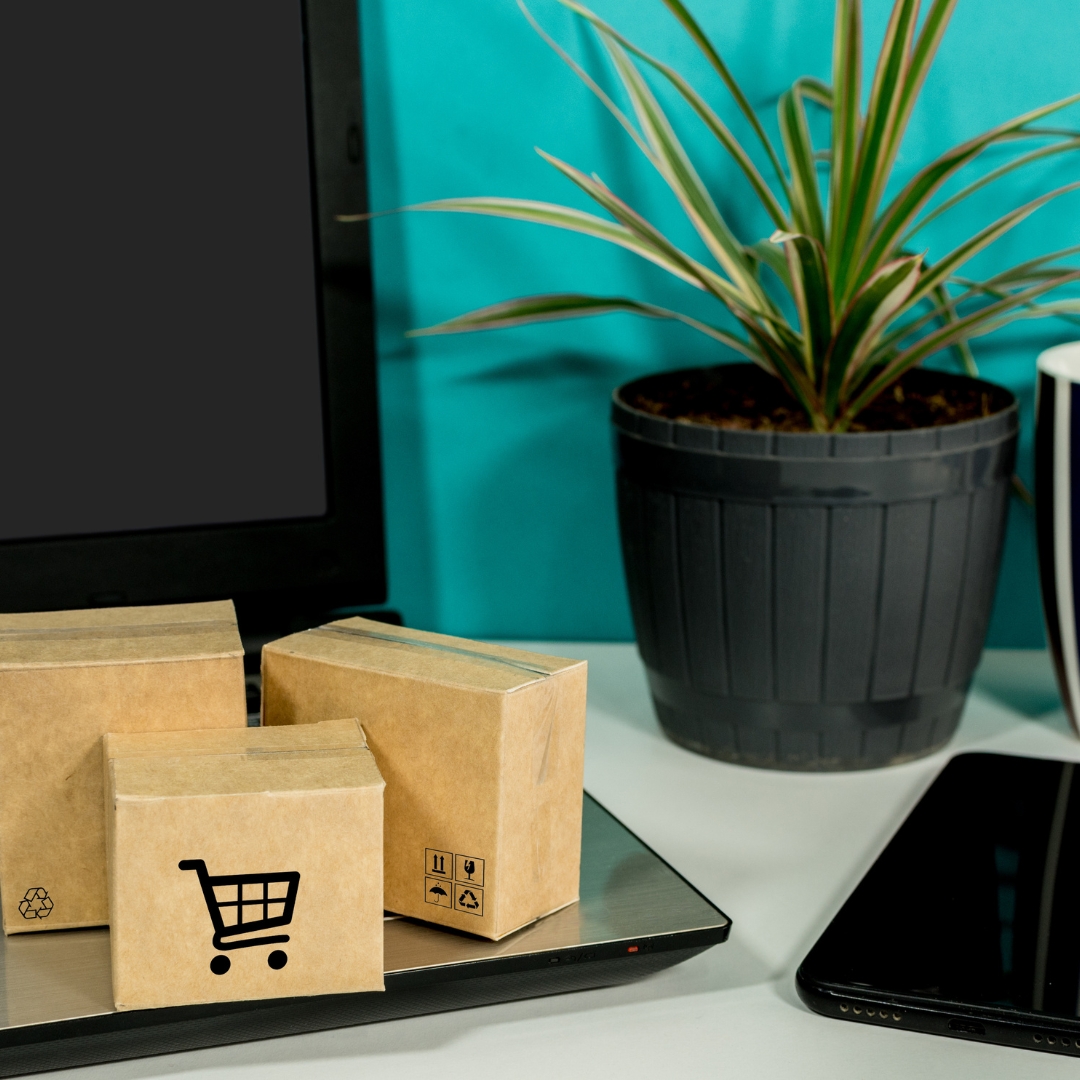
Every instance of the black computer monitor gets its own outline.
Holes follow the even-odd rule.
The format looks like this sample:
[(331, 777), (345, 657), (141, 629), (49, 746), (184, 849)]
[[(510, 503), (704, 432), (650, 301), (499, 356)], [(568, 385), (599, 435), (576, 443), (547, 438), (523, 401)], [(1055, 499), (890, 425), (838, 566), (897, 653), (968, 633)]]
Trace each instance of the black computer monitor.
[(366, 208), (366, 189), (356, 0), (35, 0), (0, 5), (0, 132), (4, 141), (0, 201), (0, 611), (39, 610), (233, 597), (247, 633), (286, 628), (332, 607), (383, 603), (385, 574), (369, 250), (366, 226), (338, 224), (334, 215)]

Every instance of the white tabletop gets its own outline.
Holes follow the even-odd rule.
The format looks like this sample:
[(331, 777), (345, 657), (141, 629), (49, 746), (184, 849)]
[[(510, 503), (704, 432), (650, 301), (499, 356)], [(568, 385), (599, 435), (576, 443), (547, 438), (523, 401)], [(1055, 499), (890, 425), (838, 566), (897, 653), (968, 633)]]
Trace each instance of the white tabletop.
[(795, 774), (731, 766), (692, 754), (668, 742), (657, 728), (637, 654), (632, 645), (560, 644), (530, 647), (590, 661), (586, 788), (734, 919), (730, 941), (665, 972), (631, 985), (70, 1071), (63, 1076), (124, 1078), (197, 1075), (202, 1080), (336, 1078), (453, 1080), (675, 1077), (851, 1080), (1075, 1077), (1075, 1059), (827, 1019), (811, 1013), (796, 996), (793, 971), (915, 802), (953, 753), (974, 748), (1080, 760), (1080, 749), (1058, 705), (1047, 658), (1043, 653), (991, 652), (984, 659), (958, 735), (946, 750), (927, 759), (888, 769), (846, 774)]

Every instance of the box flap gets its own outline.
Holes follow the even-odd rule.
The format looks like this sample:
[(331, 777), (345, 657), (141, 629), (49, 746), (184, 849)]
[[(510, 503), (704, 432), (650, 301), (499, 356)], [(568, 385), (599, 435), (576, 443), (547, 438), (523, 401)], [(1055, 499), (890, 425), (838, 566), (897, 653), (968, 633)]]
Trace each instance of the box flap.
[(357, 718), (349, 718), (299, 726), (292, 726), (114, 733), (104, 735), (104, 755), (106, 759), (122, 757), (151, 756), (176, 756), (192, 754), (275, 753), (367, 747), (366, 736)]
[(309, 792), (384, 787), (384, 782), (369, 749), (362, 747), (252, 754), (163, 755), (114, 758), (110, 760), (111, 790), (116, 800), (256, 794), (301, 794)]
[(339, 665), (421, 679), (436, 683), (505, 693), (539, 681), (564, 670), (579, 666), (582, 662), (454, 637), (398, 627), (355, 617), (337, 621), (275, 641), (265, 646), (264, 650), (303, 656)]
[(357, 720), (349, 719), (295, 727), (124, 734), (108, 734), (104, 739), (106, 761), (112, 777), (111, 790), (115, 798), (162, 798), (186, 796), (301, 792), (383, 786), (383, 780)]
[(31, 613), (0, 614), (0, 669), (99, 665), (243, 656), (232, 600), (203, 603)]

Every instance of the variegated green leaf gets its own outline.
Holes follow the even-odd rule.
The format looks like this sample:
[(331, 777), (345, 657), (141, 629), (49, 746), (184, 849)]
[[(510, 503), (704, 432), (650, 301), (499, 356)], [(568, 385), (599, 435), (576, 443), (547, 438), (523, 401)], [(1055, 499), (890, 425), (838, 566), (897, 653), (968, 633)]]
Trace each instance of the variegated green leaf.
[(834, 104), (834, 97), (832, 88), (821, 80), (814, 77), (806, 76), (797, 79), (792, 87), (801, 97), (831, 111)]
[(746, 250), (749, 255), (770, 268), (790, 294), (792, 291), (792, 284), (788, 269), (787, 260), (783, 250), (770, 241), (762, 240), (748, 246)]
[(582, 16), (628, 51), (642, 60), (664, 76), (686, 101), (735, 161), (750, 183), (766, 211), (779, 228), (789, 227), (782, 207), (747, 153), (716, 113), (693, 87), (676, 71), (639, 48), (588, 9), (574, 0), (559, 0), (562, 4)]
[(755, 280), (755, 291), (761, 295), (765, 306), (754, 307), (754, 296), (749, 296), (738, 288), (676, 247), (654, 226), (615, 195), (597, 179), (588, 177), (575, 168), (539, 149), (539, 154), (602, 206), (644, 244), (649, 246), (699, 281), (702, 287), (730, 306), (751, 308), (756, 315), (769, 316), (768, 303)]
[[(959, 276), (952, 278), (952, 282), (967, 287), (972, 294), (995, 299), (1000, 299), (1011, 294), (1012, 289), (1026, 287), (1033, 284), (1055, 281), (1059, 284), (1064, 284), (1072, 271), (1067, 268), (1055, 268), (1030, 273), (1014, 278), (1008, 287), (996, 286), (986, 282), (971, 282)], [(1025, 305), (1028, 309), (1046, 312), (1046, 317), (1054, 317), (1074, 325), (1080, 325), (1080, 320), (1067, 308), (1059, 310), (1051, 310), (1051, 305), (1040, 305), (1030, 302)]]
[(773, 244), (782, 244), (785, 252), (792, 294), (799, 314), (803, 343), (803, 358), (808, 378), (813, 385), (817, 384), (819, 372), (823, 369), (833, 335), (833, 299), (824, 249), (819, 241), (806, 235), (778, 232), (771, 237)]
[(1074, 299), (1050, 302), (1042, 305), (1029, 304), (1024, 305), (1025, 310), (1018, 313), (1017, 318), (1040, 318), (1068, 315), (1073, 316), (1080, 314), (1080, 299)]
[(973, 236), (937, 262), (923, 277), (911, 298), (911, 302), (916, 302), (948, 279), (962, 265), (1048, 202), (1080, 187), (1080, 180), (1049, 192), (1006, 214)]
[(869, 103), (855, 167), (853, 187), (843, 235), (838, 247), (839, 255), (834, 270), (834, 288), (839, 302), (844, 303), (857, 286), (852, 275), (857, 256), (871, 230), (877, 206), (887, 178), (886, 160), (889, 144), (898, 115), (900, 95), (910, 60), (910, 49), (914, 34), (920, 0), (895, 0), (872, 83)]
[(944, 302), (938, 302), (937, 298), (932, 302), (928, 299), (924, 300), (925, 309), (918, 314), (909, 313), (911, 317), (898, 319), (882, 336), (866, 361), (866, 368), (876, 367), (886, 362), (886, 355), (890, 357), (896, 354), (901, 343), (928, 325), (950, 320), (950, 308), (954, 313), (960, 305), (978, 295), (975, 290), (966, 290), (957, 296), (949, 296)]
[[(1028, 275), (1040, 272), (1047, 269), (1047, 264), (1080, 253), (1080, 244), (1067, 247), (1020, 263), (996, 274), (982, 283), (972, 282), (961, 282), (967, 286), (982, 286), (1003, 285), (1022, 280)], [(1057, 267), (1052, 269), (1056, 271), (1070, 268)]]
[(769, 368), (787, 387), (806, 412), (815, 430), (824, 430), (827, 422), (823, 414), (816, 390), (801, 366), (800, 352), (783, 348), (777, 341), (767, 335), (753, 322), (740, 319), (752, 341), (766, 360)]
[(910, 256), (885, 265), (858, 291), (841, 318), (825, 365), (824, 386), (824, 406), (826, 414), (830, 419), (835, 415), (843, 392), (866, 361), (884, 330), (902, 308), (916, 286), (920, 273), (922, 256)]
[[(1041, 283), (1002, 299), (956, 321), (924, 337), (901, 352), (862, 387), (852, 388), (853, 393), (846, 403), (843, 414), (835, 430), (846, 430), (857, 413), (904, 372), (935, 352), (962, 338), (966, 340), (985, 335), (1025, 315), (1023, 311), (1015, 311), (1037, 297), (1059, 286), (1059, 281)], [(1080, 282), (1080, 269), (1071, 273), (1067, 280)]]
[(745, 303), (756, 310), (767, 310), (768, 303), (745, 257), (742, 246), (727, 225), (681, 144), (662, 109), (638, 70), (617, 41), (601, 30), (601, 36), (613, 60), (634, 106), (638, 121), (652, 151), (655, 165), (676, 196), (696, 230), (738, 291), (743, 294)]
[(846, 229), (854, 179), (860, 129), (862, 41), (861, 0), (837, 0), (834, 36), (833, 66), (832, 165), (830, 180), (828, 247), (827, 252), (830, 263), (835, 265), (839, 252), (839, 244)]
[[(937, 307), (941, 312), (942, 321), (944, 325), (954, 324), (958, 321), (958, 317), (955, 305), (952, 301), (945, 286), (939, 284), (932, 292)], [(966, 338), (961, 338), (953, 343), (952, 347), (965, 373), (969, 376), (975, 378), (979, 377), (979, 370), (970, 346)]]
[(961, 168), (979, 155), (990, 145), (1034, 120), (1064, 108), (1080, 100), (1079, 93), (1022, 115), (952, 149), (924, 168), (908, 183), (883, 212), (866, 249), (859, 260), (858, 267), (851, 280), (857, 281), (868, 273), (894, 249), (900, 237), (934, 193)]
[[(632, 232), (623, 225), (577, 210), (546, 202), (494, 197), (466, 197), (433, 201), (404, 208), (413, 211), (469, 213), (511, 219), (552, 226), (580, 233), (618, 245), (654, 263), (675, 276), (699, 289), (706, 290), (706, 286), (688, 258), (672, 258), (637, 232)], [(338, 215), (337, 220), (344, 222), (366, 220), (377, 215)]]
[(791, 166), (791, 192), (792, 218), (796, 231), (812, 237), (823, 244), (825, 239), (825, 227), (813, 149), (801, 94), (794, 89), (781, 94), (778, 109), (781, 134), (786, 153)]
[(789, 197), (786, 177), (779, 158), (752, 107), (717, 51), (686, 8), (680, 0), (662, 0), (682, 25), (724, 83), (753, 129), (769, 157), (785, 195)]
[[(1080, 252), (1079, 244), (1019, 264), (995, 275), (985, 281), (976, 281), (954, 274), (947, 281), (963, 289), (958, 295), (948, 294), (944, 284), (936, 286), (923, 303), (933, 296), (933, 304), (917, 316), (899, 323), (884, 336), (870, 359), (870, 367), (883, 363), (884, 354), (928, 324), (938, 322), (945, 324), (956, 321), (960, 306), (978, 297), (988, 297), (997, 300), (1010, 296), (1014, 290), (1045, 282), (1067, 283), (1075, 272), (1075, 268), (1045, 264)], [(1028, 300), (1024, 305), (1026, 309), (1043, 313), (1042, 317), (1058, 317), (1070, 322), (1076, 322), (1069, 309), (1070, 301), (1062, 309)], [(968, 374), (977, 374), (973, 356), (964, 341), (953, 344)], [(934, 267), (926, 266), (926, 273), (933, 272)]]
[(899, 92), (896, 112), (879, 169), (878, 199), (884, 190), (885, 182), (894, 165), (899, 146), (911, 116), (917, 98), (955, 8), (957, 0), (933, 0), (924, 19), (913, 49)]
[(545, 294), (510, 300), (475, 310), (427, 328), (409, 331), (407, 336), (427, 336), (507, 328), (563, 319), (623, 312), (654, 318), (676, 320), (700, 332), (759, 363), (762, 357), (747, 343), (716, 327), (675, 311), (621, 297), (599, 297), (577, 294)]
[(651, 159), (651, 152), (640, 134), (626, 115), (596, 82), (546, 31), (534, 17), (523, 0), (518, 0), (518, 6), (534, 30), (591, 91), (620, 124), (647, 158)]
[(1015, 170), (1042, 159), (1062, 153), (1080, 149), (1080, 138), (1071, 138), (1062, 142), (1030, 152), (989, 172), (977, 180), (966, 186), (954, 195), (940, 203), (914, 223), (900, 243), (901, 247), (906, 246), (923, 227), (989, 184)]

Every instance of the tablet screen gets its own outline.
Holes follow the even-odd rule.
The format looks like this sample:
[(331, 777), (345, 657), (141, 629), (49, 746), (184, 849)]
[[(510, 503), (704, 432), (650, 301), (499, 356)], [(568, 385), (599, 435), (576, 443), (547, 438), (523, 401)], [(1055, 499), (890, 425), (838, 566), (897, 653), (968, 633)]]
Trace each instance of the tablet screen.
[(1080, 1015), (1080, 772), (1072, 763), (986, 754), (965, 754), (951, 760), (805, 960), (803, 969), (816, 983), (870, 989), (886, 994), (1072, 1018)]

